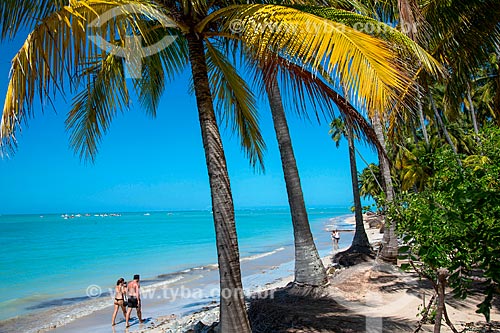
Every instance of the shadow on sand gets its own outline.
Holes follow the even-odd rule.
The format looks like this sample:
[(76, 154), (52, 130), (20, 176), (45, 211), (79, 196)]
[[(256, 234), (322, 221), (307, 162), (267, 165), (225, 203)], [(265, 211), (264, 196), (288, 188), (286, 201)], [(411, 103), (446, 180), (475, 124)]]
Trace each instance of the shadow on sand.
[[(288, 288), (275, 291), (273, 297), (269, 297), (251, 300), (249, 315), (252, 326), (252, 331), (256, 333), (285, 332), (289, 333), (294, 332), (320, 333), (331, 332), (371, 332), (370, 325), (374, 323), (381, 323), (384, 332), (413, 332), (412, 328), (403, 319), (399, 321), (392, 318), (371, 318), (357, 314), (342, 306), (330, 297), (314, 295), (316, 293), (298, 292), (296, 288)], [(373, 332), (381, 332), (379, 329)]]

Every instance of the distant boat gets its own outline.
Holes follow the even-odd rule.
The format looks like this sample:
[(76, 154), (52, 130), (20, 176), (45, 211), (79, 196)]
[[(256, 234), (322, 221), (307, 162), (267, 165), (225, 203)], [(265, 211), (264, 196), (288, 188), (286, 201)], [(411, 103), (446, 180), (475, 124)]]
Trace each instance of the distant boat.
[(150, 216), (150, 213), (145, 213), (144, 216)]

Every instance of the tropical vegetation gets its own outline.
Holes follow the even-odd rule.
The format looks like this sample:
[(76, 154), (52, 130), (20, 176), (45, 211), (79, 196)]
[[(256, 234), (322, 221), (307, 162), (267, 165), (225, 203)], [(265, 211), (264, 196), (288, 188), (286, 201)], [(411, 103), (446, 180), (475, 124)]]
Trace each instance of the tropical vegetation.
[[(69, 2), (45, 0), (34, 3), (27, 1), (4, 1), (0, 8), (2, 38), (12, 37), (22, 28), (32, 29), (25, 43), (12, 62), (12, 70), (3, 112), (0, 136), (4, 149), (15, 150), (15, 134), (21, 122), (33, 115), (33, 100), (38, 96), (45, 102), (55, 91), (75, 93), (66, 124), (71, 134), (71, 144), (82, 158), (93, 160), (97, 153), (99, 143), (116, 114), (129, 106), (131, 101), (126, 74), (132, 74), (133, 87), (146, 112), (154, 116), (166, 83), (190, 63), (210, 184), (219, 263), (221, 295), (220, 326), (224, 332), (250, 332), (243, 298), (233, 203), (225, 157), (216, 116), (229, 119), (240, 136), (242, 145), (252, 165), (262, 165), (263, 140), (259, 132), (254, 100), (249, 88), (224, 54), (230, 46), (240, 49), (259, 63), (277, 54), (290, 62), (306, 66), (312, 71), (328, 75), (335, 70), (346, 77), (345, 84), (368, 108), (383, 109), (408, 85), (408, 79), (391, 50), (383, 42), (339, 23), (324, 20), (294, 8), (272, 5), (219, 1), (209, 3), (196, 1), (188, 2), (73, 0)], [(169, 35), (170, 45), (147, 53), (138, 36), (149, 45), (159, 45)], [(88, 34), (109, 38), (108, 45), (89, 43)], [(247, 28), (236, 34), (231, 31), (231, 23), (239, 19)], [(282, 23), (283, 29), (258, 29), (259, 24)], [(311, 254), (314, 245), (311, 238), (305, 240), (305, 249)], [(311, 34), (305, 29), (312, 24), (318, 33)], [(106, 17), (111, 12), (111, 19), (99, 21), (100, 16)], [(214, 99), (219, 101), (216, 113), (214, 107)], [(303, 267), (311, 266), (307, 257)], [(315, 45), (308, 49), (303, 45)]]
[[(0, 142), (4, 152), (15, 152), (19, 127), (35, 114), (34, 101), (39, 98), (45, 106), (60, 94), (68, 94), (73, 98), (66, 122), (72, 146), (82, 159), (95, 160), (100, 142), (117, 114), (129, 108), (135, 97), (150, 117), (167, 110), (159, 104), (167, 84), (190, 67), (210, 185), (219, 264), (221, 296), (220, 324), (222, 332), (251, 332), (243, 296), (233, 201), (225, 154), (219, 129), (220, 124), (226, 124), (239, 135), (241, 145), (252, 166), (263, 170), (264, 142), (260, 132), (257, 105), (253, 89), (259, 89), (268, 96), (281, 156), (294, 229), (296, 262), (295, 283), (321, 287), (326, 281), (326, 274), (313, 241), (279, 86), (291, 87), (293, 106), (302, 113), (307, 99), (331, 120), (335, 103), (344, 121), (334, 120), (332, 126), (334, 140), (344, 136), (348, 139), (356, 212), (356, 235), (362, 226), (360, 196), (374, 198), (380, 212), (387, 215), (381, 257), (395, 263), (398, 254), (398, 238), (404, 243), (399, 252), (411, 267), (434, 283), (438, 307), (435, 332), (439, 332), (442, 316), (446, 317), (445, 286), (452, 286), (456, 295), (465, 297), (474, 286), (486, 295), (478, 310), (488, 319), (493, 295), (498, 294), (498, 241), (500, 150), (500, 3), (496, 0), (385, 0), (363, 0), (293, 1), (282, 4), (233, 0), (200, 1), (96, 0), (5, 0), (0, 5), (0, 33), (2, 39), (11, 38), (25, 29), (30, 30), (25, 43), (14, 58), (0, 126)], [(357, 174), (354, 137), (368, 140), (376, 149), (379, 161)], [(102, 36), (107, 44), (92, 43), (88, 36)], [(153, 50), (142, 45), (164, 45)], [(368, 247), (360, 232), (361, 245)]]
[[(345, 7), (385, 21), (396, 22), (402, 27), (415, 26), (408, 34), (447, 68), (447, 76), (436, 81), (423, 72), (416, 76), (419, 98), (396, 105), (384, 121), (383, 131), (390, 168), (389, 174), (382, 177), (383, 183), (389, 176), (393, 184), (394, 198), (388, 203), (386, 194), (379, 193), (375, 180), (379, 166), (373, 165), (363, 171), (360, 178), (362, 194), (375, 198), (380, 210), (386, 211), (404, 245), (400, 249), (401, 258), (411, 267), (433, 283), (437, 297), (437, 312), (434, 332), (440, 332), (442, 317), (448, 325), (453, 326), (447, 315), (445, 297), (447, 285), (453, 287), (455, 296), (466, 297), (472, 290), (484, 294), (484, 301), (478, 305), (478, 310), (488, 321), (493, 295), (498, 295), (497, 264), (489, 262), (498, 247), (494, 245), (500, 233), (493, 221), (497, 219), (498, 193), (498, 167), (497, 148), (500, 143), (498, 135), (498, 109), (499, 83), (498, 59), (500, 40), (499, 3), (492, 1), (430, 1), (403, 0), (382, 2), (362, 1), (340, 1)], [(382, 159), (380, 169), (384, 168)]]

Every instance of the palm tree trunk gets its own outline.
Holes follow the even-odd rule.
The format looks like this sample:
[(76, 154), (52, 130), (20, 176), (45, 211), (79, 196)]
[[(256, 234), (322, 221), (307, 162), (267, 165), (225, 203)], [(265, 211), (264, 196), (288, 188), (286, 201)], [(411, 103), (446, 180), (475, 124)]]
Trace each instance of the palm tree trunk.
[(475, 134), (477, 142), (480, 143), (479, 132), (477, 121), (476, 114), (472, 99), (471, 93), (471, 89), (469, 84), (467, 84), (467, 95), (469, 106), (469, 110), (471, 114), (471, 117)]
[[(356, 150), (354, 140), (354, 134), (351, 122), (347, 122), (345, 127), (347, 136), (349, 154), (351, 178), (353, 193), (353, 197), (355, 212), (355, 232), (350, 249), (349, 250), (353, 252), (366, 253), (371, 253), (371, 248), (364, 226), (361, 201), (359, 187), (357, 166), (356, 159)], [(342, 81), (341, 82), (344, 98), (349, 102), (348, 92)], [(372, 171), (370, 167), (370, 171)]]
[[(392, 203), (394, 199), (394, 191), (390, 169), (390, 163), (387, 157), (386, 151), (387, 152), (385, 143), (384, 132), (382, 127), (382, 123), (377, 111), (375, 113), (372, 121), (375, 132), (380, 143), (384, 150), (385, 154), (379, 153), (379, 161), (381, 173), (384, 185), (385, 186), (386, 204)], [(397, 261), (398, 249), (398, 244), (395, 231), (396, 227), (396, 221), (391, 221), (386, 217), (385, 221), (386, 225), (382, 242), (383, 246), (380, 254), (382, 259), (388, 261), (393, 262)]]
[(438, 123), (442, 130), (446, 140), (451, 147), (456, 156), (458, 154), (457, 149), (452, 140), (440, 114), (437, 108), (433, 97), (431, 92), (429, 92), (429, 97), (434, 114)]
[(313, 286), (320, 286), (325, 284), (327, 280), (326, 272), (315, 245), (311, 233), (297, 166), (285, 114), (283, 107), (282, 100), (276, 76), (272, 76), (266, 83), (266, 89), (268, 96), (277, 139), (279, 147), (284, 175), (292, 218), (294, 234), (295, 254), (295, 283)]
[(423, 107), (421, 98), (420, 89), (421, 88), (417, 87), (418, 101), (417, 99), (418, 107), (418, 112), (420, 124), (426, 145), (428, 148), (429, 146), (429, 138), (425, 122), (425, 116), (423, 111)]
[(233, 200), (223, 147), (215, 116), (209, 84), (203, 41), (193, 33), (186, 35), (188, 43), (190, 60), (204, 148), (211, 192), (213, 216), (215, 226), (220, 280), (220, 326), (221, 332), (237, 333), (241, 332), (250, 333), (251, 329), (246, 311), (241, 279), (238, 244), (235, 224)]
[[(496, 93), (493, 100), (493, 104), (494, 110), (500, 110), (500, 51), (497, 47), (496, 54), (497, 67), (496, 78)], [(496, 116), (496, 121), (497, 125), (500, 125), (500, 117)]]
[(360, 194), (359, 189), (358, 176), (353, 132), (350, 124), (346, 124), (347, 138), (349, 149), (350, 168), (352, 184), (355, 213), (355, 219), (356, 225), (355, 232), (350, 250), (354, 252), (367, 253), (371, 253), (371, 247), (364, 227)]

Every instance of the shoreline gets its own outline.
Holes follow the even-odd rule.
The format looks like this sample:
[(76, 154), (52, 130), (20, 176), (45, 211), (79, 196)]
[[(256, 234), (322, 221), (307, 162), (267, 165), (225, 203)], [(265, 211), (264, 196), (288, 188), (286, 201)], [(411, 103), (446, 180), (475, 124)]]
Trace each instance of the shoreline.
[[(155, 321), (142, 327), (138, 326), (136, 330), (131, 330), (126, 332), (149, 333), (183, 333), (191, 329), (200, 322), (208, 326), (219, 320), (219, 309), (217, 304), (213, 304), (212, 306), (190, 314), (180, 317), (169, 315), (158, 316)], [(291, 274), (287, 276), (274, 281), (275, 282), (269, 282), (252, 291), (253, 296), (263, 293), (267, 294), (281, 288), (286, 287), (289, 283), (293, 282), (294, 274), (292, 265)], [(370, 222), (380, 218), (376, 215), (367, 216), (365, 213), (364, 216), (365, 231), (372, 246), (379, 244), (383, 236), (379, 228), (374, 228), (370, 227)], [(342, 218), (343, 224), (355, 225), (355, 216), (331, 218), (329, 222), (335, 222)], [(335, 253), (332, 251), (328, 254), (321, 257), (326, 269), (332, 265), (332, 257)], [(355, 230), (350, 230), (339, 229), (342, 238), (342, 234), (347, 233), (352, 233), (351, 240)], [(340, 252), (349, 248), (350, 244), (335, 251)], [(328, 230), (323, 230), (329, 234)]]
[[(160, 275), (143, 281), (143, 294), (148, 293), (152, 295), (144, 302), (144, 315), (148, 320), (146, 325), (132, 325), (128, 332), (133, 332), (154, 327), (163, 323), (166, 318), (172, 319), (172, 313), (178, 321), (184, 322), (185, 317), (207, 308), (212, 310), (218, 299), (218, 273), (216, 264), (209, 264)], [(46, 301), (48, 309), (1, 321), (0, 328), (2, 332), (83, 332), (110, 332), (110, 319), (113, 308), (110, 295), (103, 297), (93, 298), (83, 297), (72, 299), (55, 300), (56, 304), (68, 302), (66, 304), (54, 306), (52, 300)], [(242, 278), (246, 295), (278, 287), (291, 281), (293, 277), (293, 244), (288, 244), (267, 252), (257, 253), (241, 258)], [(331, 242), (327, 230), (333, 225), (348, 223), (351, 213), (332, 217), (325, 217), (311, 225), (320, 254), (331, 253)], [(124, 332), (124, 325), (119, 312), (113, 332)], [(180, 293), (191, 290), (191, 294), (198, 293), (193, 297), (182, 297), (179, 301)], [(343, 237), (345, 241), (350, 242), (350, 237)], [(177, 295), (171, 290), (178, 291)]]
[[(360, 332), (365, 331), (399, 333), (414, 332), (419, 319), (422, 303), (426, 304), (433, 294), (433, 288), (414, 273), (402, 271), (394, 266), (375, 259), (339, 271), (329, 276), (330, 284), (321, 291), (321, 297), (304, 299), (288, 293), (286, 297), (279, 296), (281, 290), (293, 281), (293, 274), (278, 281), (261, 286), (261, 292), (276, 293), (277, 297), (255, 298), (256, 306), (264, 316), (252, 319), (253, 324), (257, 323), (270, 332), (316, 333), (335, 332)], [(155, 322), (138, 328), (132, 332), (143, 333), (165, 333), (214, 332), (208, 327), (219, 320), (218, 305), (179, 318), (167, 315), (157, 317)], [(481, 328), (488, 328), (483, 316), (475, 312), (480, 298), (472, 296), (465, 300), (456, 300), (449, 294), (448, 311), (451, 321), (464, 332), (479, 332)], [(365, 231), (373, 248), (379, 245), (383, 237), (379, 226), (382, 219), (377, 215), (364, 216)], [(500, 328), (500, 311), (493, 308), (491, 314), (492, 326)], [(434, 332), (434, 323), (423, 323), (420, 332), (429, 333)], [(326, 268), (332, 263), (332, 256), (322, 256)], [(441, 332), (452, 333), (451, 329), (443, 324)], [(354, 222), (354, 216), (345, 222)], [(348, 249), (344, 246), (339, 252)]]

